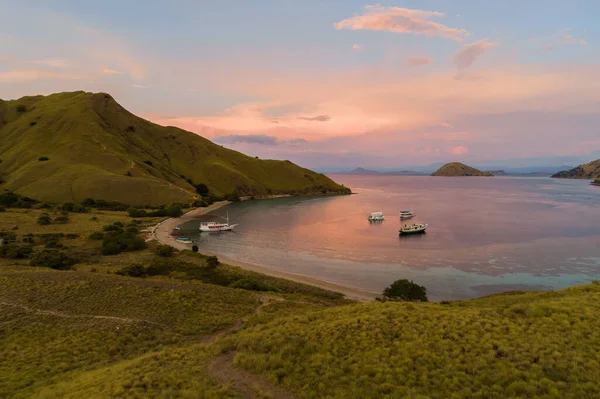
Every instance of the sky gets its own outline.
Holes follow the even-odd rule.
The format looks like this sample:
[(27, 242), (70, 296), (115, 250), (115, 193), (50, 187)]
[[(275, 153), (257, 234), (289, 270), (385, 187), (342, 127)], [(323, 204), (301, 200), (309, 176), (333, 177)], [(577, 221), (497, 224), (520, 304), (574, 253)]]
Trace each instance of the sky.
[(494, 162), (517, 166), (535, 163), (559, 165), (590, 161), (600, 150), (600, 55), (600, 2), (593, 0), (556, 1), (546, 0), (487, 2), (476, 0), (412, 0), (375, 3), (352, 0), (216, 0), (129, 1), (27, 0), (14, 1), (0, 0), (0, 98), (12, 99), (30, 95), (79, 90), (110, 93), (125, 108), (156, 123), (184, 128), (222, 145), (260, 158), (287, 159), (312, 169), (331, 170), (364, 167), (386, 169), (453, 161), (479, 164)]

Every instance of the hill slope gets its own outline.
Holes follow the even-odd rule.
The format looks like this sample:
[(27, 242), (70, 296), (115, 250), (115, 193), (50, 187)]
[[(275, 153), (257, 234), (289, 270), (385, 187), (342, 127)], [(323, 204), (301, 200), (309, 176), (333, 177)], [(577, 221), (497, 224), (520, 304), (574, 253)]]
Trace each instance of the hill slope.
[(304, 398), (525, 398), (584, 398), (600, 397), (599, 372), (600, 352), (597, 343), (600, 338), (600, 283), (551, 292), (516, 292), (496, 295), (475, 300), (425, 304), (393, 303), (372, 303), (334, 308), (315, 313), (283, 318), (243, 331), (225, 340), (222, 350), (235, 352), (235, 365), (251, 372), (263, 374)]
[(489, 172), (483, 172), (479, 170), (458, 162), (453, 162), (444, 165), (431, 175), (434, 176), (493, 176), (493, 174)]
[(102, 93), (69, 92), (43, 96), (25, 97), (18, 100), (0, 102), (0, 181), (5, 181), (2, 187), (39, 200), (53, 202), (80, 201), (88, 197), (134, 204), (154, 204), (189, 201), (196, 195), (192, 184), (205, 183), (214, 194), (223, 195), (236, 191), (241, 195), (348, 193), (350, 191), (323, 175), (300, 167), (288, 161), (260, 160), (220, 146), (195, 134), (173, 127), (162, 127), (133, 115), (118, 104), (110, 95)]
[(551, 177), (556, 178), (563, 178), (586, 179), (592, 179), (600, 177), (600, 159), (581, 165), (569, 170), (561, 171), (551, 176)]

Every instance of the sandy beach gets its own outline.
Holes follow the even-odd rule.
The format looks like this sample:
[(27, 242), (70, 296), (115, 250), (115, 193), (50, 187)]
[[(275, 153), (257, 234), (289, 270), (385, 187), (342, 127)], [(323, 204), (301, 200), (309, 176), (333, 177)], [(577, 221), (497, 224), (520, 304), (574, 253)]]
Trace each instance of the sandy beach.
[[(374, 300), (378, 293), (370, 292), (339, 285), (304, 275), (279, 271), (245, 262), (224, 257), (222, 255), (203, 250), (200, 252), (210, 255), (214, 255), (218, 256), (220, 261), (227, 264), (256, 272), (274, 277), (286, 279), (341, 293), (349, 299), (362, 302)], [(154, 239), (163, 244), (169, 245), (179, 250), (191, 249), (190, 245), (179, 242), (171, 235), (172, 230), (179, 225), (227, 205), (231, 203), (228, 201), (221, 201), (204, 208), (197, 208), (190, 211), (178, 218), (170, 218), (163, 221), (152, 228), (151, 233), (151, 239)]]

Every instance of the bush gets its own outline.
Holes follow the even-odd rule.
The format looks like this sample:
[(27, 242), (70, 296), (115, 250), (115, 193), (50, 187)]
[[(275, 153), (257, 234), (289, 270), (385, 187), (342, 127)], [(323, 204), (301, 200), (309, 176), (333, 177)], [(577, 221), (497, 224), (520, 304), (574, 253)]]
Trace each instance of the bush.
[(75, 204), (70, 202), (66, 202), (68, 203), (65, 203), (60, 206), (60, 210), (66, 212), (72, 212), (75, 207)]
[(56, 250), (45, 249), (35, 253), (32, 257), (30, 263), (32, 266), (36, 266), (49, 267), (53, 269), (60, 270), (68, 270), (77, 262), (72, 258), (71, 258), (64, 253)]
[(209, 193), (209, 189), (207, 185), (203, 183), (199, 183), (201, 184), (197, 184), (194, 186), (197, 193), (203, 196)]
[(90, 234), (88, 238), (92, 240), (100, 240), (104, 239), (104, 234), (101, 232), (95, 232), (91, 234)]
[(215, 269), (220, 263), (217, 257), (215, 256), (208, 256), (206, 259), (205, 263), (206, 267), (210, 268), (211, 269)]
[(28, 258), (33, 251), (33, 247), (30, 245), (13, 244), (8, 244), (0, 246), (0, 258), (15, 259), (24, 259)]
[(228, 201), (236, 202), (240, 201), (240, 197), (238, 193), (236, 192), (229, 194), (224, 198)]
[(148, 216), (148, 214), (144, 209), (134, 208), (130, 208), (128, 211), (129, 216), (133, 218), (146, 217)]
[(133, 277), (144, 277), (148, 274), (146, 274), (146, 269), (144, 266), (140, 265), (131, 265), (125, 267), (117, 272), (116, 274)]
[(52, 221), (50, 217), (47, 213), (43, 213), (38, 217), (37, 222), (38, 224), (43, 225), (48, 225), (52, 223)]
[(146, 243), (142, 238), (133, 233), (122, 232), (119, 234), (104, 237), (102, 248), (102, 255), (115, 255), (121, 253), (121, 252), (142, 250), (146, 248)]
[(46, 248), (63, 248), (64, 246), (57, 241), (55, 240), (50, 240), (46, 242), (45, 247)]
[(167, 208), (166, 209), (166, 216), (173, 217), (178, 217), (182, 216), (183, 213), (180, 207), (176, 205), (172, 205)]
[(419, 285), (405, 279), (401, 279), (396, 281), (389, 287), (384, 290), (382, 294), (384, 299), (395, 301), (427, 302), (428, 300), (425, 287)]
[(255, 279), (251, 278), (242, 278), (230, 284), (230, 288), (238, 288), (247, 290), (258, 291), (268, 291), (279, 292), (280, 290), (273, 286)]
[(197, 253), (199, 249), (197, 245), (193, 245), (192, 247), (192, 251), (196, 253)]
[(68, 223), (69, 219), (70, 218), (66, 215), (62, 215), (57, 217), (54, 219), (54, 222), (60, 224), (64, 224)]
[(16, 111), (20, 113), (22, 113), (27, 112), (27, 108), (26, 106), (21, 104), (16, 107)]
[(32, 127), (37, 125), (37, 122), (33, 121), (31, 122), (30, 123), (31, 128)]
[(96, 201), (94, 199), (90, 198), (87, 198), (82, 201), (82, 205), (86, 207), (94, 207), (96, 205)]
[(151, 166), (153, 166), (153, 162), (149, 160), (145, 160), (144, 163), (145, 164)]
[(165, 257), (172, 257), (173, 254), (175, 250), (176, 249), (168, 245), (162, 245), (157, 248), (156, 253), (158, 256)]
[(48, 161), (49, 159), (50, 158), (46, 156), (42, 156), (38, 158), (38, 161)]
[(129, 125), (126, 130), (128, 131), (126, 132), (135, 132), (135, 130), (136, 130), (134, 126), (130, 125)]

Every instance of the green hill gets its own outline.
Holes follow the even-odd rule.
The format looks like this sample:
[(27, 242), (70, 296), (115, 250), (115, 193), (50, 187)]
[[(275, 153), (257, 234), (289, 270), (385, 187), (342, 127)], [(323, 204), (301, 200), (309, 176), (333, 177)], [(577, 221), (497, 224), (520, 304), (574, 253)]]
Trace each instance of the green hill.
[(194, 198), (195, 190), (192, 184), (205, 183), (215, 195), (224, 195), (236, 192), (241, 195), (350, 193), (348, 189), (337, 184), (327, 177), (296, 165), (288, 161), (260, 160), (223, 147), (192, 133), (173, 127), (162, 127), (133, 115), (118, 104), (110, 95), (102, 93), (68, 92), (44, 96), (24, 97), (18, 100), (0, 102), (0, 182), (4, 181), (1, 187), (38, 200), (52, 202), (79, 201), (89, 198), (117, 201), (134, 205), (185, 202)]
[(236, 366), (254, 373), (265, 375), (303, 398), (489, 398), (600, 398), (599, 372), (600, 368), (600, 283), (551, 292), (520, 292), (501, 294), (474, 300), (424, 304), (398, 303), (373, 303), (345, 306), (313, 313), (282, 318), (241, 332), (222, 343), (222, 351), (233, 351)]
[(444, 165), (431, 175), (434, 176), (493, 176), (493, 174), (489, 172), (483, 172), (477, 169), (458, 162), (453, 162)]
[(561, 171), (551, 176), (551, 177), (556, 178), (588, 179), (600, 178), (600, 159), (581, 165), (569, 170)]

